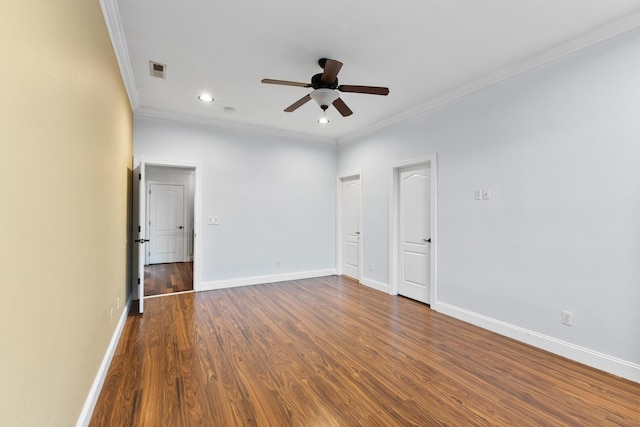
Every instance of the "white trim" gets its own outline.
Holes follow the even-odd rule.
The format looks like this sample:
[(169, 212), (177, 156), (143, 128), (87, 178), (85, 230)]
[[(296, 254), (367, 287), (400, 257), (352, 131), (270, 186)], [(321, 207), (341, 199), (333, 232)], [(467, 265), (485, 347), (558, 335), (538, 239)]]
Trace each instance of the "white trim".
[(343, 255), (342, 244), (342, 185), (344, 179), (357, 177), (360, 182), (359, 207), (360, 240), (358, 250), (359, 263), (358, 268), (358, 280), (362, 277), (363, 267), (363, 248), (364, 244), (362, 199), (363, 195), (363, 179), (362, 170), (355, 170), (357, 171), (346, 172), (338, 175), (336, 183), (336, 198), (337, 196), (336, 205), (336, 271), (338, 275), (342, 275), (342, 259)]
[(241, 278), (221, 280), (205, 282), (201, 283), (201, 290), (203, 291), (214, 290), (253, 285), (305, 279), (319, 277), (331, 276), (336, 274), (336, 269), (330, 269), (316, 270), (270, 275), (256, 276)]
[(197, 292), (201, 290), (200, 277), (201, 279), (201, 258), (202, 250), (201, 239), (199, 238), (201, 227), (201, 210), (202, 172), (202, 165), (198, 162), (186, 162), (177, 160), (157, 159), (148, 159), (142, 154), (139, 159), (147, 165), (186, 168), (193, 168), (194, 170), (194, 249), (193, 264), (193, 290)]
[(100, 0), (100, 3), (105, 21), (120, 71), (121, 76), (131, 105), (132, 111), (136, 111), (140, 104), (139, 97), (136, 86), (125, 37), (116, 0)]
[(567, 358), (640, 384), (640, 365), (579, 346), (495, 319), (464, 309), (445, 303), (437, 302), (430, 307), (436, 311), (482, 328), (516, 340)]
[(546, 64), (557, 60), (632, 30), (640, 26), (640, 12), (629, 14), (620, 19), (592, 31), (560, 44), (542, 53), (531, 56), (508, 67), (504, 67), (497, 71), (414, 107), (391, 116), (377, 123), (336, 138), (324, 137), (262, 126), (243, 124), (202, 117), (174, 113), (140, 107), (140, 102), (130, 61), (125, 37), (116, 0), (100, 0), (102, 11), (133, 112), (137, 115), (168, 119), (234, 130), (247, 131), (269, 135), (303, 139), (309, 141), (336, 144), (344, 143), (389, 126), (418, 114), (433, 110), (455, 100)]
[(359, 280), (360, 284), (364, 285), (382, 292), (389, 293), (389, 285), (369, 278), (363, 277)]
[(558, 60), (617, 36), (640, 27), (640, 11), (626, 15), (622, 18), (589, 32), (555, 46), (540, 53), (535, 54), (507, 67), (503, 67), (490, 74), (458, 87), (438, 97), (429, 100), (412, 108), (391, 116), (376, 123), (337, 138), (335, 143), (340, 144), (348, 142), (419, 114), (434, 110), (455, 100), (475, 92), (479, 91), (503, 81), (535, 69), (544, 65)]
[(194, 293), (196, 291), (190, 290), (188, 290), (186, 291), (173, 292), (169, 293), (161, 294), (145, 296), (145, 299), (149, 299), (163, 297), (177, 295), (190, 293)]
[(125, 305), (122, 312), (97, 373), (86, 399), (75, 427), (85, 427), (89, 425), (94, 410), (103, 385), (114, 355), (128, 315), (132, 300), (130, 298)]
[(164, 111), (147, 108), (138, 108), (135, 112), (134, 116), (156, 118), (206, 126), (231, 130), (246, 132), (251, 132), (259, 134), (305, 140), (305, 141), (323, 143), (335, 145), (337, 140), (334, 138), (291, 131), (246, 123), (241, 123), (226, 121), (209, 117), (181, 114), (173, 112)]
[(430, 169), (430, 209), (431, 249), (430, 254), (431, 258), (430, 287), (430, 303), (432, 304), (437, 301), (437, 247), (438, 247), (437, 224), (437, 153), (427, 155), (394, 163), (391, 166), (390, 202), (389, 223), (389, 283), (388, 290), (390, 295), (397, 295), (397, 266), (398, 260), (397, 253), (398, 237), (397, 233), (398, 225), (398, 183), (399, 172), (401, 169), (420, 165), (429, 165)]

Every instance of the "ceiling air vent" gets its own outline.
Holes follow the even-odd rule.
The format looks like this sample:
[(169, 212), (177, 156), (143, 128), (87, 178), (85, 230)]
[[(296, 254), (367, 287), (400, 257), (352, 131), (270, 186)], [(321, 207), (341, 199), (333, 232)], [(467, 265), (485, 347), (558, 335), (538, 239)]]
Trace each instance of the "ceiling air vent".
[(152, 77), (165, 78), (166, 69), (166, 65), (164, 64), (157, 63), (152, 61), (149, 61), (150, 69), (150, 74)]

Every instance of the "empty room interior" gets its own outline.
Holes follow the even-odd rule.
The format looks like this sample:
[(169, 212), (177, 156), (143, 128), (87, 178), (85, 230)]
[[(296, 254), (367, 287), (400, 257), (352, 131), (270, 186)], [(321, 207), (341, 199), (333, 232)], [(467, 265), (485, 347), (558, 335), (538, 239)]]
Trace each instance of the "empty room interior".
[(365, 2), (173, 2), (166, 0), (73, 0), (21, 2), (10, 0), (0, 6), (3, 66), (0, 72), (0, 178), (3, 273), (0, 426), (206, 425), (211, 426), (599, 425), (640, 426), (640, 5), (636, 1), (532, 0)]

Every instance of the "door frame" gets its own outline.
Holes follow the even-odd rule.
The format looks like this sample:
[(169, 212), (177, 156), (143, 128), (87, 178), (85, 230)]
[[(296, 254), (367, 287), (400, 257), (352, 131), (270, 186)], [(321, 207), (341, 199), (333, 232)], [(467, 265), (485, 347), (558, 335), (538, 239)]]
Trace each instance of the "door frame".
[(359, 218), (360, 238), (358, 250), (358, 281), (362, 281), (363, 264), (362, 266), (363, 254), (363, 239), (364, 241), (362, 200), (363, 190), (363, 178), (362, 169), (353, 171), (342, 173), (337, 176), (336, 185), (337, 190), (336, 193), (337, 198), (336, 201), (336, 271), (337, 275), (342, 275), (343, 250), (342, 245), (342, 227), (343, 205), (342, 207), (343, 190), (342, 186), (345, 179), (354, 178), (358, 178), (360, 182), (359, 208)]
[[(141, 160), (148, 166), (190, 168), (194, 170), (194, 199), (193, 203), (194, 223), (193, 272), (193, 289), (196, 293), (201, 290), (201, 238), (197, 237), (201, 235), (201, 173), (202, 167), (199, 162), (190, 162), (161, 159), (149, 159), (141, 156)], [(146, 181), (144, 184), (146, 189)]]
[(399, 200), (399, 171), (405, 168), (424, 165), (430, 167), (430, 227), (431, 233), (430, 262), (431, 266), (430, 273), (430, 305), (433, 306), (437, 300), (437, 247), (438, 243), (437, 234), (437, 156), (436, 153), (398, 162), (392, 164), (391, 171), (390, 207), (389, 218), (389, 294), (394, 295), (398, 295), (398, 284), (397, 280), (398, 268)]

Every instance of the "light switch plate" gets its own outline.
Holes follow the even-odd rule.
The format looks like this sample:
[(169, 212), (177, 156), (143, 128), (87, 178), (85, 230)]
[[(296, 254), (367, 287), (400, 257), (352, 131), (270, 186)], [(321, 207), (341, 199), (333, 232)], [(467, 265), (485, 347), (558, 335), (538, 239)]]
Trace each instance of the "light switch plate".
[(475, 190), (474, 191), (474, 199), (477, 200), (482, 200), (482, 191), (481, 189), (477, 189)]

